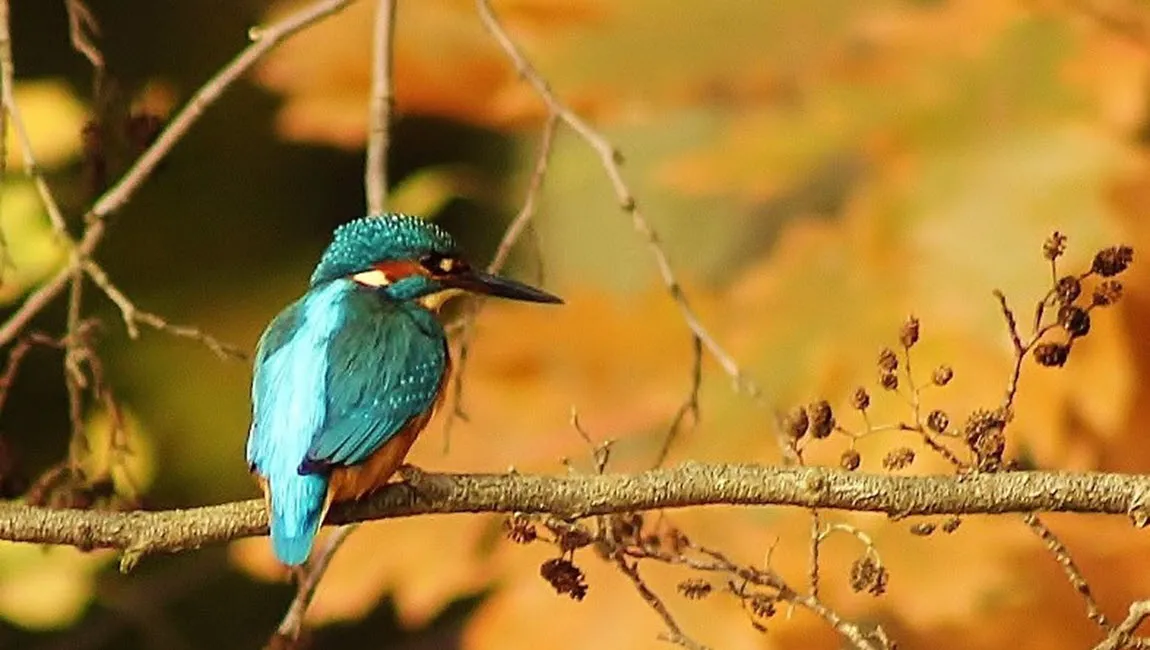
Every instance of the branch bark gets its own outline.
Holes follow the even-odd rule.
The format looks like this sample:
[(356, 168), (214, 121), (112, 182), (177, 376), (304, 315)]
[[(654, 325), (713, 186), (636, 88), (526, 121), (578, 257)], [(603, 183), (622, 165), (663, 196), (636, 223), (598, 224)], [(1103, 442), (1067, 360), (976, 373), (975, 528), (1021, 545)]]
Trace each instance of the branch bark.
[[(362, 501), (335, 505), (329, 514), (327, 525), (427, 514), (501, 512), (549, 513), (568, 518), (634, 511), (707, 505), (782, 506), (876, 512), (898, 517), (927, 515), (1068, 512), (1129, 515), (1136, 525), (1145, 525), (1150, 504), (1150, 476), (1107, 473), (1010, 472), (957, 476), (900, 476), (846, 472), (832, 468), (688, 463), (676, 467), (633, 474), (554, 476), (519, 474), (441, 474), (409, 473), (410, 482), (393, 484)], [(123, 550), (130, 561), (146, 553), (178, 552), (267, 532), (265, 505), (260, 499), (180, 510), (119, 512), (50, 509), (11, 503), (0, 504), (0, 540)]]
[(393, 41), (397, 0), (379, 0), (374, 31), (372, 59), (372, 79), (369, 115), (369, 126), (365, 170), (365, 191), (369, 214), (381, 214), (386, 211), (388, 182), (388, 153), (390, 145), (390, 128), (394, 103), (392, 84), (393, 74)]

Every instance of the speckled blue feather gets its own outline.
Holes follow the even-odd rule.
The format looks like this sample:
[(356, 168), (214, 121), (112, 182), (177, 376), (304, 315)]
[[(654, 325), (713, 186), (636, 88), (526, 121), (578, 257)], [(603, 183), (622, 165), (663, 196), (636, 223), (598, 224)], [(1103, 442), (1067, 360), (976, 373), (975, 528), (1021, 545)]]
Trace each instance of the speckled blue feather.
[(283, 563), (295, 566), (306, 561), (322, 518), (328, 485), (328, 471), (334, 466), (361, 464), (401, 430), (407, 422), (432, 408), (448, 363), (445, 332), (432, 314), (416, 303), (394, 300), (385, 292), (358, 285), (344, 276), (367, 269), (376, 261), (414, 257), (432, 250), (447, 250), (454, 245), (449, 236), (427, 223), (420, 226), (423, 236), (413, 234), (413, 217), (359, 219), (338, 229), (314, 274), (310, 291), (274, 318), (259, 342), (253, 384), (253, 421), (247, 447), (248, 464), (266, 480), (271, 507), (270, 524), (274, 552)]

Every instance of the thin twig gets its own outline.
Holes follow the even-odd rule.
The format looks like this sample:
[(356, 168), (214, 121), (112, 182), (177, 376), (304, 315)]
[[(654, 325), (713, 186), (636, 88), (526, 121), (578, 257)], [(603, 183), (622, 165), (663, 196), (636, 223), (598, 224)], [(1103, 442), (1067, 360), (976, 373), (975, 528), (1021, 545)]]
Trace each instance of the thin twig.
[(388, 154), (390, 142), (390, 125), (394, 102), (392, 83), (393, 73), (393, 39), (395, 24), (396, 0), (379, 0), (377, 9), (372, 51), (372, 79), (369, 114), (369, 127), (365, 171), (365, 185), (368, 210), (370, 214), (382, 214), (386, 211), (388, 182)]
[(699, 394), (702, 382), (702, 365), (703, 355), (702, 340), (692, 332), (692, 364), (690, 376), (691, 381), (686, 398), (677, 411), (671, 422), (656, 460), (654, 467), (662, 466), (665, 461), (674, 442), (683, 428), (689, 415), (692, 427), (697, 426), (700, 416)]
[[(1086, 606), (1088, 618), (1107, 632), (1111, 626), (1092, 594), (1089, 584), (1070, 554), (1069, 550), (1054, 533), (1033, 513), (1028, 513), (1023, 516), (1024, 522), (1032, 532), (1038, 536), (1048, 550), (1052, 553), (1064, 572), (1071, 585), (1082, 597)], [(1017, 329), (1017, 321), (1003, 293), (996, 290), (994, 294), (998, 301), (1009, 331), (1014, 349), (1014, 362), (1009, 379), (1002, 409), (1008, 412), (1012, 409), (1018, 389), (1022, 366), (1027, 354), (1053, 326), (1042, 324), (1043, 308), (1052, 295), (1053, 289), (1037, 303), (1032, 335), (1024, 343)]]
[[(7, 112), (8, 118), (16, 135), (22, 155), (25, 173), (31, 178), (45, 208), (56, 234), (62, 238), (68, 238), (64, 218), (58, 204), (37, 164), (30, 137), (18, 105), (15, 99), (14, 84), (15, 69), (11, 46), (10, 18), (8, 0), (0, 0), (0, 88), (0, 98)], [(6, 139), (6, 131), (2, 134)]]
[(86, 58), (94, 69), (96, 77), (96, 85), (98, 86), (105, 69), (105, 62), (102, 54), (93, 42), (92, 35), (100, 35), (100, 27), (91, 11), (82, 0), (66, 0), (66, 5), (68, 16), (70, 41), (74, 49)]
[(622, 157), (618, 150), (599, 132), (576, 114), (554, 94), (548, 83), (511, 38), (495, 14), (488, 0), (475, 0), (481, 21), (514, 64), (520, 76), (532, 86), (551, 112), (571, 128), (598, 154), (603, 168), (614, 190), (618, 202), (623, 211), (631, 215), (633, 225), (647, 243), (666, 289), (678, 307), (686, 324), (734, 383), (737, 389), (748, 394), (762, 405), (764, 397), (762, 388), (749, 377), (702, 323), (679, 283), (657, 233), (640, 210), (629, 186), (623, 178), (621, 169)]
[(1069, 550), (1036, 514), (1028, 513), (1023, 516), (1023, 521), (1042, 541), (1044, 545), (1055, 557), (1075, 591), (1081, 595), (1086, 606), (1088, 618), (1095, 623), (1105, 631), (1109, 630), (1111, 625), (1093, 595), (1087, 580), (1071, 556)]
[(995, 290), (993, 294), (999, 303), (1001, 311), (1005, 320), (1014, 350), (1014, 363), (1009, 376), (1003, 401), (1002, 408), (1008, 411), (1012, 409), (1019, 386), (1022, 368), (1027, 355), (1042, 338), (1048, 332), (1056, 325), (1042, 325), (1041, 320), (1042, 307), (1045, 303), (1046, 298), (1038, 302), (1036, 313), (1033, 334), (1024, 342), (1019, 332), (1015, 315), (1008, 305), (1005, 295), (1000, 290)]
[[(706, 557), (702, 560), (679, 552), (674, 553), (650, 548), (628, 548), (623, 551), (631, 557), (648, 558), (672, 564), (682, 565), (698, 571), (726, 574), (728, 581), (728, 590), (743, 602), (744, 607), (755, 613), (754, 602), (764, 602), (772, 606), (775, 601), (782, 601), (808, 610), (821, 618), (855, 648), (859, 650), (889, 650), (893, 645), (880, 625), (869, 631), (841, 616), (815, 596), (801, 594), (788, 585), (779, 574), (770, 569), (769, 560), (766, 568), (739, 565), (720, 551), (687, 541), (686, 547)], [(748, 584), (767, 589), (766, 593), (747, 589)]]
[(305, 615), (320, 582), (336, 552), (357, 527), (354, 523), (342, 527), (335, 531), (324, 546), (320, 549), (308, 565), (298, 586), (297, 593), (275, 634), (292, 640), (297, 639), (302, 628)]
[[(0, 186), (4, 186), (7, 176), (7, 137), (9, 125), (9, 120), (7, 104), (2, 99), (8, 85), (14, 81), (0, 74), (0, 104)], [(0, 30), (0, 70), (12, 70), (13, 66), (10, 27)], [(0, 280), (12, 266), (6, 234), (0, 226)], [(10, 21), (8, 2), (2, 2), (0, 6), (0, 24), (8, 26)], [(4, 194), (0, 193), (0, 203)]]
[[(522, 206), (516, 216), (505, 230), (494, 256), (486, 268), (489, 273), (498, 273), (507, 261), (513, 247), (530, 223), (536, 212), (538, 199), (551, 157), (558, 121), (556, 114), (552, 114), (547, 121), (543, 130), (535, 164), (527, 188)], [(463, 383), (475, 329), (475, 322), (486, 301), (484, 296), (473, 297), (458, 328), (458, 353), (451, 385), (451, 407), (444, 427), (445, 449), (449, 444), (451, 430), (456, 419), (466, 420), (467, 416), (462, 404)]]
[(809, 542), (809, 560), (808, 575), (810, 587), (810, 593), (814, 598), (819, 598), (820, 574), (820, 556), (822, 536), (822, 526), (820, 514), (818, 509), (813, 508), (809, 510), (811, 516)]
[(27, 337), (23, 338), (10, 348), (3, 372), (0, 376), (0, 413), (6, 403), (12, 386), (14, 384), (20, 368), (27, 354), (37, 344), (56, 347), (57, 341), (43, 334), (34, 333)]
[[(106, 230), (105, 217), (123, 207), (163, 159), (186, 134), (207, 108), (271, 49), (306, 27), (345, 8), (352, 0), (320, 0), (265, 29), (253, 29), (251, 35), (254, 41), (203, 85), (117, 183), (99, 198), (86, 216), (87, 227), (81, 240), (75, 247), (69, 264), (31, 294), (0, 328), (0, 346), (10, 343), (30, 321), (50, 302), (58, 296), (72, 275), (72, 270), (89, 257), (102, 240)], [(9, 39), (6, 21), (0, 20), (0, 46)], [(9, 94), (11, 85), (0, 76), (4, 94)], [(0, 11), (7, 12), (7, 0), (0, 0)], [(0, 68), (5, 58), (0, 50)]]
[(64, 344), (63, 367), (65, 385), (67, 389), (71, 430), (68, 462), (73, 469), (80, 467), (82, 460), (88, 455), (89, 447), (83, 421), (83, 389), (87, 387), (88, 383), (81, 366), (83, 362), (90, 354), (87, 341), (80, 335), (83, 282), (84, 276), (79, 268), (75, 268), (70, 284), (65, 335), (62, 340)]
[(301, 30), (345, 8), (353, 0), (321, 0), (305, 7), (269, 27), (255, 27), (250, 30), (249, 36), (253, 42), (201, 87), (174, 117), (153, 143), (135, 162), (119, 181), (98, 200), (88, 215), (88, 219), (100, 219), (120, 209), (202, 114), (211, 105), (261, 58), (274, 48)]
[(133, 339), (138, 338), (140, 323), (180, 338), (186, 338), (200, 342), (222, 359), (244, 359), (248, 355), (242, 348), (222, 341), (204, 332), (197, 327), (171, 324), (159, 315), (141, 310), (114, 284), (100, 266), (91, 260), (84, 260), (83, 269), (92, 280), (119, 309), (129, 336)]
[(682, 629), (659, 596), (652, 591), (639, 574), (638, 567), (638, 562), (629, 563), (623, 554), (616, 554), (614, 558), (615, 563), (621, 572), (629, 578), (642, 598), (661, 618), (667, 630), (660, 638), (676, 645), (692, 650), (710, 650), (705, 646), (699, 643), (684, 633)]
[(1093, 650), (1123, 650), (1133, 647), (1140, 641), (1134, 638), (1134, 632), (1145, 619), (1150, 616), (1150, 600), (1134, 601), (1130, 606), (1126, 618), (1119, 624), (1113, 628), (1101, 642), (1094, 646)]

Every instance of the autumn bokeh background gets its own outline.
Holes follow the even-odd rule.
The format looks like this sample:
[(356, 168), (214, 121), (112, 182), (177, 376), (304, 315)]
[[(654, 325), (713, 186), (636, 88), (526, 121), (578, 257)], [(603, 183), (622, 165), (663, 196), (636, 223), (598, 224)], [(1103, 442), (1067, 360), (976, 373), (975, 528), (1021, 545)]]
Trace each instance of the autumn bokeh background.
[[(1039, 247), (1052, 229), (1070, 234), (1069, 268), (1084, 269), (1095, 250), (1111, 243), (1149, 244), (1150, 11), (1134, 0), (1019, 2), (985, 0), (713, 2), (504, 0), (494, 6), (558, 93), (601, 128), (627, 154), (625, 173), (708, 326), (780, 408), (825, 396), (848, 427), (861, 425), (845, 405), (856, 384), (874, 385), (874, 356), (912, 311), (924, 324), (917, 365), (953, 364), (957, 378), (926, 400), (958, 421), (975, 408), (997, 404), (1010, 364), (1010, 345), (990, 291), (999, 287), (1021, 308), (1033, 303), (1050, 281)], [(250, 349), (267, 319), (299, 293), (332, 228), (364, 211), (362, 184), (372, 3), (362, 2), (289, 42), (212, 108), (115, 222), (97, 257), (117, 283), (143, 307)], [(518, 247), (511, 269), (569, 299), (560, 311), (491, 303), (482, 315), (463, 394), (469, 419), (446, 433), (439, 417), (414, 450), (415, 464), (441, 470), (565, 472), (564, 457), (587, 470), (587, 449), (568, 422), (573, 407), (593, 437), (617, 439), (614, 470), (649, 467), (691, 379), (691, 338), (591, 151), (570, 132), (559, 132), (533, 237)], [(314, 648), (658, 648), (659, 622), (623, 577), (588, 551), (576, 557), (591, 587), (583, 603), (556, 596), (537, 571), (553, 550), (508, 543), (495, 516), (454, 516), (375, 523), (357, 531), (335, 561), (312, 609)], [(400, 119), (394, 130), (392, 207), (432, 217), (459, 236), (475, 259), (486, 260), (520, 204), (539, 139), (543, 108), (480, 26), (471, 1), (400, 2), (395, 68)], [(251, 648), (267, 640), (292, 594), (261, 539), (172, 557), (149, 557), (130, 575), (117, 574), (113, 554), (0, 545), (0, 648)], [(887, 596), (851, 593), (846, 570), (862, 549), (844, 536), (825, 547), (822, 592), (829, 604), (855, 620), (881, 622), (906, 648), (1082, 648), (1099, 640), (1079, 598), (1039, 541), (1014, 518), (970, 518), (953, 534), (920, 538), (880, 516), (840, 515), (873, 536), (892, 575)], [(49, 180), (69, 215), (79, 215), (93, 197), (79, 137), (89, 116), (179, 104), (244, 44), (248, 28), (282, 14), (290, 5), (90, 0), (115, 88), (94, 97), (89, 66), (69, 47), (64, 3), (13, 3), (17, 94)], [(101, 352), (133, 434), (132, 478), (154, 509), (255, 497), (242, 460), (248, 416), (248, 365), (221, 361), (198, 344), (149, 331), (129, 342), (114, 309), (92, 291), (88, 305), (105, 320)], [(1040, 468), (1147, 471), (1149, 277), (1137, 265), (1120, 306), (1099, 315), (1063, 371), (1026, 366), (1010, 453)], [(0, 432), (19, 473), (29, 480), (65, 455), (68, 427), (58, 353), (40, 349), (31, 355), (0, 418)], [(702, 421), (673, 447), (670, 460), (779, 462), (772, 412), (731, 390), (729, 379), (708, 358), (701, 395)], [(717, 648), (836, 648), (840, 641), (805, 612), (779, 613), (760, 634), (734, 599), (686, 600), (674, 592), (681, 573), (652, 566), (648, 575), (688, 632)], [(669, 514), (691, 537), (754, 564), (772, 548), (772, 565), (797, 583), (806, 575), (806, 514), (777, 509), (714, 509)], [(1120, 519), (1050, 517), (1110, 615), (1120, 617), (1131, 599), (1147, 596), (1148, 541)], [(63, 262), (29, 182), (9, 173), (0, 221), (14, 263), (0, 287), (7, 309)], [(911, 442), (893, 435), (860, 442), (864, 470), (879, 471), (884, 450)], [(875, 389), (875, 419), (905, 417), (902, 402)], [(834, 464), (845, 443), (833, 438), (813, 449), (809, 460)], [(58, 332), (64, 308), (57, 304), (34, 327)], [(106, 414), (91, 412), (88, 425), (94, 436), (107, 429)], [(946, 471), (923, 453), (911, 472)], [(10, 136), (8, 168), (20, 165)]]

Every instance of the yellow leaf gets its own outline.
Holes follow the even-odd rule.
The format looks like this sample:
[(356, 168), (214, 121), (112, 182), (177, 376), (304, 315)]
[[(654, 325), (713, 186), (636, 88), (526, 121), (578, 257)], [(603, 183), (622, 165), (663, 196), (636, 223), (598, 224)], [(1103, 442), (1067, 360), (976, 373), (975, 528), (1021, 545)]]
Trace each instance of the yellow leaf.
[(6, 249), (0, 251), (0, 261), (5, 262), (0, 267), (0, 304), (5, 304), (18, 299), (61, 267), (67, 258), (67, 249), (54, 232), (36, 190), (30, 182), (18, 181), (9, 181), (4, 184), (2, 202), (0, 206), (0, 230), (3, 234)]
[[(17, 83), (15, 87), (15, 101), (23, 118), (37, 163), (44, 168), (57, 167), (73, 159), (80, 151), (82, 128), (87, 118), (86, 109), (66, 83), (60, 80), (37, 80)], [(6, 146), (6, 158), (8, 169), (15, 170), (24, 168), (20, 141), (17, 137), (13, 122), (9, 119)]]
[(0, 616), (19, 626), (34, 629), (52, 629), (70, 626), (82, 615), (93, 594), (95, 573), (113, 557), (108, 552), (86, 553), (70, 547), (41, 547), (29, 544), (1, 543), (0, 548)]

